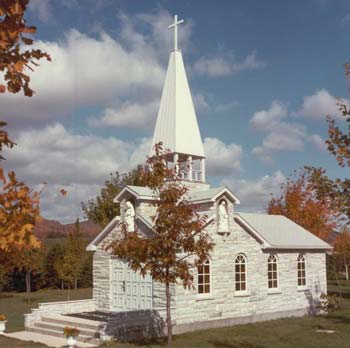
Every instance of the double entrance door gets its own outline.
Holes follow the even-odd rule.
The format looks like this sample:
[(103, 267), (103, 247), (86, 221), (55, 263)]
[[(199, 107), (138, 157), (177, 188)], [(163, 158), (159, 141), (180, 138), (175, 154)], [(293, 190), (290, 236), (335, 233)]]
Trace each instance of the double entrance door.
[(152, 309), (153, 305), (152, 297), (153, 293), (152, 288), (152, 279), (150, 275), (143, 276), (137, 272), (131, 270), (127, 263), (118, 259), (112, 259), (112, 310), (119, 311), (125, 311), (147, 309)]

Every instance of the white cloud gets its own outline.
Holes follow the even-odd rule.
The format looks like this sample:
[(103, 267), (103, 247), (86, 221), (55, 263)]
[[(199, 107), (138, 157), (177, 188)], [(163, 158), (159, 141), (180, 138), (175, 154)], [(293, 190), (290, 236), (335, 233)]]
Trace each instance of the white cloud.
[(318, 150), (326, 152), (327, 150), (327, 144), (326, 144), (324, 139), (319, 135), (317, 134), (313, 134), (308, 137), (308, 141), (314, 145)]
[(210, 77), (218, 77), (229, 76), (245, 70), (254, 70), (266, 67), (266, 63), (257, 59), (255, 50), (245, 57), (245, 58), (242, 62), (238, 62), (235, 57), (231, 54), (213, 56), (201, 57), (194, 65), (194, 71), (200, 75), (206, 75)]
[[(94, 198), (100, 193), (101, 186), (96, 184), (84, 184), (74, 183), (69, 185), (53, 184), (48, 185), (41, 194), (40, 199), (41, 214), (45, 219), (57, 220), (63, 223), (73, 223), (79, 216), (80, 220), (84, 220), (85, 218), (84, 214), (81, 208), (81, 202), (87, 202), (89, 199)], [(61, 188), (67, 190), (67, 195), (63, 196), (60, 192)]]
[(340, 116), (339, 108), (337, 105), (337, 101), (335, 97), (331, 95), (326, 89), (321, 89), (316, 91), (313, 95), (304, 97), (302, 107), (297, 111), (291, 114), (295, 116), (300, 116), (316, 120), (325, 119), (327, 115), (336, 116)]
[(260, 159), (265, 162), (273, 162), (273, 155), (279, 152), (284, 151), (297, 151), (302, 150), (304, 145), (304, 141), (306, 134), (305, 127), (299, 124), (285, 123), (280, 123), (273, 128), (264, 138), (261, 145), (253, 148), (252, 153)]
[(250, 124), (253, 129), (260, 132), (266, 133), (262, 141), (262, 144), (253, 148), (252, 153), (258, 157), (261, 160), (268, 163), (273, 161), (273, 156), (277, 153), (283, 151), (298, 151), (303, 149), (305, 137), (306, 137), (306, 130), (304, 126), (298, 123), (293, 123), (282, 121), (288, 117), (288, 108), (281, 102), (276, 100), (271, 103), (269, 110), (261, 110), (254, 113), (250, 121)]
[(238, 196), (241, 202), (241, 206), (238, 206), (238, 210), (244, 211), (259, 212), (264, 212), (266, 208), (270, 198), (270, 193), (275, 195), (279, 193), (281, 184), (285, 182), (286, 178), (281, 171), (277, 171), (271, 175), (266, 175), (256, 180), (247, 180), (243, 179), (239, 180), (225, 179), (222, 183), (227, 186), (231, 188), (234, 193)]
[(137, 128), (145, 128), (153, 127), (155, 123), (155, 119), (157, 114), (157, 110), (159, 102), (155, 101), (150, 103), (142, 104), (126, 102), (114, 108), (110, 107), (105, 109), (101, 117), (91, 117), (88, 121), (89, 125), (93, 127), (114, 127)]
[[(65, 221), (74, 220), (80, 210), (80, 201), (85, 201), (96, 193), (110, 173), (116, 171), (125, 172), (135, 168), (137, 164), (144, 162), (149, 151), (150, 139), (144, 139), (133, 142), (127, 142), (112, 137), (106, 138), (93, 135), (79, 135), (69, 131), (58, 123), (39, 130), (27, 130), (19, 133), (15, 140), (18, 145), (4, 154), (9, 159), (5, 162), (6, 168), (14, 169), (19, 178), (27, 183), (32, 187), (43, 182), (48, 182), (48, 193), (44, 193), (42, 204), (43, 215), (54, 219), (56, 213), (59, 218), (65, 212)], [(57, 191), (61, 188), (65, 188), (69, 192), (67, 200), (61, 198)], [(67, 201), (70, 208), (67, 208)]]
[(281, 120), (287, 117), (288, 113), (287, 106), (278, 100), (274, 100), (271, 104), (270, 108), (267, 110), (256, 111), (250, 121), (250, 124), (253, 129), (260, 131), (267, 131), (279, 124)]
[(31, 0), (29, 3), (29, 8), (32, 12), (36, 13), (39, 19), (43, 22), (47, 23), (52, 17), (52, 7), (51, 0)]
[[(31, 86), (37, 93), (31, 98), (27, 98), (20, 94), (13, 95), (7, 94), (2, 97), (2, 114), (11, 116), (11, 122), (37, 124), (56, 119), (69, 114), (77, 108), (92, 106), (103, 106), (111, 104), (116, 100), (128, 99), (135, 103), (160, 94), (165, 72), (164, 67), (160, 64), (151, 47), (147, 50), (136, 46), (128, 47), (102, 31), (97, 38), (88, 36), (76, 30), (69, 30), (61, 42), (38, 41), (35, 46), (47, 52), (52, 56), (52, 62), (41, 61), (39, 66), (33, 74), (29, 73), (31, 77)], [(145, 48), (147, 43), (146, 38), (142, 37), (145, 41)]]
[(218, 176), (225, 175), (229, 175), (234, 172), (238, 172), (242, 170), (241, 161), (243, 155), (243, 151), (241, 146), (233, 143), (228, 145), (225, 144), (220, 140), (216, 138), (208, 138), (210, 137), (204, 139), (204, 147), (205, 153), (207, 157), (207, 175)]

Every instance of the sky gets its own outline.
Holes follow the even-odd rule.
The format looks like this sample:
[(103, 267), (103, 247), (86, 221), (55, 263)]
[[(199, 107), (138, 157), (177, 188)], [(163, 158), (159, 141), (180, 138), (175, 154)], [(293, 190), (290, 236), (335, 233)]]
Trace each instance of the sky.
[[(0, 95), (0, 119), (8, 122), (8, 129), (17, 146), (5, 153), (7, 169), (14, 169), (19, 178), (35, 189), (40, 189), (44, 181), (48, 183), (41, 197), (42, 217), (68, 223), (84, 217), (80, 202), (96, 197), (111, 172), (126, 172), (143, 162), (149, 152), (170, 52), (173, 46), (173, 32), (167, 28), (176, 13), (185, 22), (179, 26), (179, 47), (182, 51), (207, 159), (207, 179), (211, 184), (228, 186), (242, 201), (237, 210), (263, 212), (272, 193), (277, 195), (281, 185), (294, 171), (306, 165), (326, 168), (331, 178), (346, 175), (328, 152), (324, 141), (327, 137), (326, 114), (340, 119), (336, 97), (348, 98), (348, 89), (342, 65), (349, 59), (350, 2), (345, 0), (266, 1), (240, 0), (195, 1), (175, 0), (144, 1), (130, 0), (32, 0), (26, 17), (29, 24), (37, 26), (34, 46), (51, 54), (52, 62), (42, 62), (31, 75), (31, 86), (36, 92), (32, 99), (16, 93)], [(60, 194), (62, 187), (69, 192), (65, 197)]]

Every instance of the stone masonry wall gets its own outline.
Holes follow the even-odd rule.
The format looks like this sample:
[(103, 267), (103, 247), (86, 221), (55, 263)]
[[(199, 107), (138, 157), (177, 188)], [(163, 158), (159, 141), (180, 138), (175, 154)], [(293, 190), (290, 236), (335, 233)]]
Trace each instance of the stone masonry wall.
[[(305, 289), (297, 289), (297, 258), (300, 251), (276, 251), (278, 258), (278, 273), (279, 287), (277, 291), (268, 289), (267, 260), (271, 251), (262, 251), (257, 241), (231, 219), (232, 233), (228, 236), (222, 236), (216, 233), (216, 226), (215, 222), (208, 227), (216, 245), (210, 262), (211, 270), (211, 294), (198, 294), (196, 290), (184, 290), (180, 283), (176, 288), (176, 307), (174, 315), (176, 325), (180, 324), (200, 322), (210, 320), (250, 316), (255, 316), (260, 314), (304, 309), (312, 313), (316, 308), (320, 294), (327, 291), (326, 279), (325, 252), (305, 252), (306, 258), (306, 273), (307, 285)], [(240, 252), (247, 257), (247, 290), (244, 294), (235, 292), (234, 260)]]

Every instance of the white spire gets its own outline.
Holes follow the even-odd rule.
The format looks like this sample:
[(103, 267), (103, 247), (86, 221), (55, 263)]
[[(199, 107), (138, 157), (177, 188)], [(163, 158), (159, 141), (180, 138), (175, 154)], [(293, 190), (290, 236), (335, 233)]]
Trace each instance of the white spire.
[(181, 52), (177, 48), (177, 25), (184, 21), (177, 21), (177, 16), (175, 15), (173, 24), (168, 28), (174, 28), (174, 45), (175, 49), (170, 53), (169, 63), (162, 95), (154, 134), (152, 147), (159, 142), (163, 142), (163, 147), (170, 150), (173, 153), (188, 155), (194, 158), (204, 158), (205, 156), (192, 98), (187, 79)]

